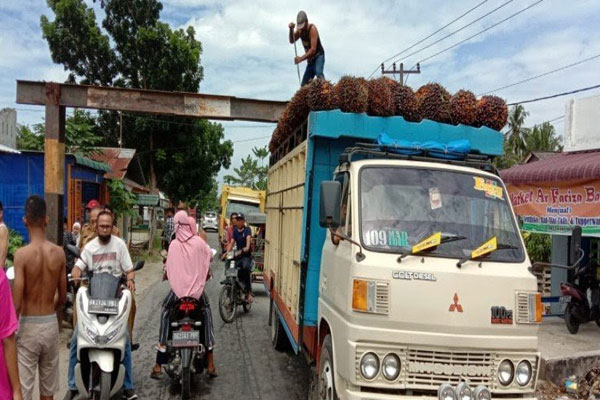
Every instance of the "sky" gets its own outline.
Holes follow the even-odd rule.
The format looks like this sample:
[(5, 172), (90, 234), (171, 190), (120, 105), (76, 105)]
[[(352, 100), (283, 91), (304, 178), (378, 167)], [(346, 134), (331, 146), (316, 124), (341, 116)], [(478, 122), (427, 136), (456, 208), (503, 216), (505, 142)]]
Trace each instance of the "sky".
[[(299, 86), (296, 67), (293, 63), (294, 47), (288, 43), (288, 23), (294, 21), (299, 8), (306, 11), (310, 22), (318, 27), (325, 52), (325, 76), (335, 82), (343, 75), (368, 76), (385, 60), (418, 42), (475, 7), (472, 11), (435, 35), (403, 53), (396, 59), (408, 68), (421, 60), (421, 74), (409, 76), (408, 85), (414, 88), (429, 82), (439, 82), (451, 92), (466, 88), (478, 95), (600, 54), (600, 2), (593, 0), (454, 0), (330, 0), (326, 2), (313, 0), (291, 2), (282, 0), (163, 0), (161, 19), (175, 28), (194, 27), (203, 47), (201, 62), (206, 73), (199, 92), (272, 100), (289, 100)], [(43, 121), (43, 108), (15, 104), (16, 79), (64, 81), (67, 75), (62, 66), (53, 63), (40, 29), (40, 15), (54, 16), (43, 0), (0, 0), (0, 108), (12, 107), (18, 110), (18, 124), (31, 124)], [(600, 84), (600, 57), (523, 84), (495, 92), (510, 103)], [(266, 146), (274, 128), (273, 124), (242, 122), (224, 122), (226, 138), (234, 141), (233, 168), (256, 146)], [(600, 94), (598, 90), (524, 105), (529, 114), (527, 125), (553, 120), (564, 115), (567, 100)], [(564, 133), (564, 118), (553, 122), (560, 136)], [(96, 10), (98, 19), (103, 15), (98, 2), (84, 1)], [(433, 57), (429, 57), (456, 44), (456, 46)], [(305, 64), (300, 64), (300, 73), (304, 72)], [(222, 170), (218, 178), (230, 172)]]

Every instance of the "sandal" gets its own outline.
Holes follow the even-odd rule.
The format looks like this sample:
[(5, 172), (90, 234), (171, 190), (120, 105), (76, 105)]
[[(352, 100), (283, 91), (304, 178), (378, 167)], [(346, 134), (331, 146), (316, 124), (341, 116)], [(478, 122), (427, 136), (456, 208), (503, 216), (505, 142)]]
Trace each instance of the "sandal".
[(150, 375), (151, 380), (152, 379), (159, 380), (162, 378), (163, 374), (162, 370), (158, 371), (157, 371), (153, 369)]
[(207, 373), (209, 377), (210, 378), (214, 378), (218, 377), (218, 372), (217, 374), (216, 369), (214, 369), (211, 371), (207, 369)]

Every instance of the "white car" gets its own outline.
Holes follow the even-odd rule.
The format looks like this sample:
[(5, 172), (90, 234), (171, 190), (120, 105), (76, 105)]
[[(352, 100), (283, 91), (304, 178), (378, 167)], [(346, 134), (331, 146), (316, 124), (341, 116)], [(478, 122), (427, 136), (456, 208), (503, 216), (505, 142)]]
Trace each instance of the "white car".
[(216, 212), (206, 212), (202, 220), (202, 229), (206, 230), (211, 229), (215, 231), (218, 231), (218, 216)]

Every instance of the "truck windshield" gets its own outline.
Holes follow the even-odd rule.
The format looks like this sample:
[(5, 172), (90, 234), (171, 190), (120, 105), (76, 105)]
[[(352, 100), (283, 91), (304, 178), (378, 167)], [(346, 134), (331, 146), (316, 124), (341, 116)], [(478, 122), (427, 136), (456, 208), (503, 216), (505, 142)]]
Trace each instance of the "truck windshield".
[(499, 180), (485, 176), (453, 171), (386, 166), (382, 167), (364, 167), (360, 173), (360, 222), (362, 243), (369, 250), (402, 253), (439, 231), (445, 237), (461, 237), (461, 240), (444, 241), (426, 254), (433, 256), (460, 258), (469, 257), (472, 250), (494, 237), (507, 248), (490, 254), (484, 259), (505, 262), (523, 262), (524, 256), (519, 234), (505, 193)]
[(246, 215), (252, 213), (256, 213), (260, 212), (259, 205), (258, 203), (254, 203), (238, 201), (229, 201), (226, 209), (227, 215), (232, 215), (230, 214), (234, 212), (238, 213), (242, 213)]

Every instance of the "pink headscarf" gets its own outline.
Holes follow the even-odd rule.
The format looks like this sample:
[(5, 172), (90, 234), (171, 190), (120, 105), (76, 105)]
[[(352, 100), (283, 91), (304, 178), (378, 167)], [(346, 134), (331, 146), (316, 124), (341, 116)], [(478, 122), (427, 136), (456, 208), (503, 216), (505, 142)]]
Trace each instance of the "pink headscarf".
[(166, 264), (166, 270), (171, 288), (177, 297), (193, 297), (198, 299), (201, 295), (204, 289), (212, 255), (210, 249), (206, 243), (195, 233), (195, 220), (193, 224), (185, 211), (178, 211), (174, 218), (174, 226), (176, 239), (170, 243)]

